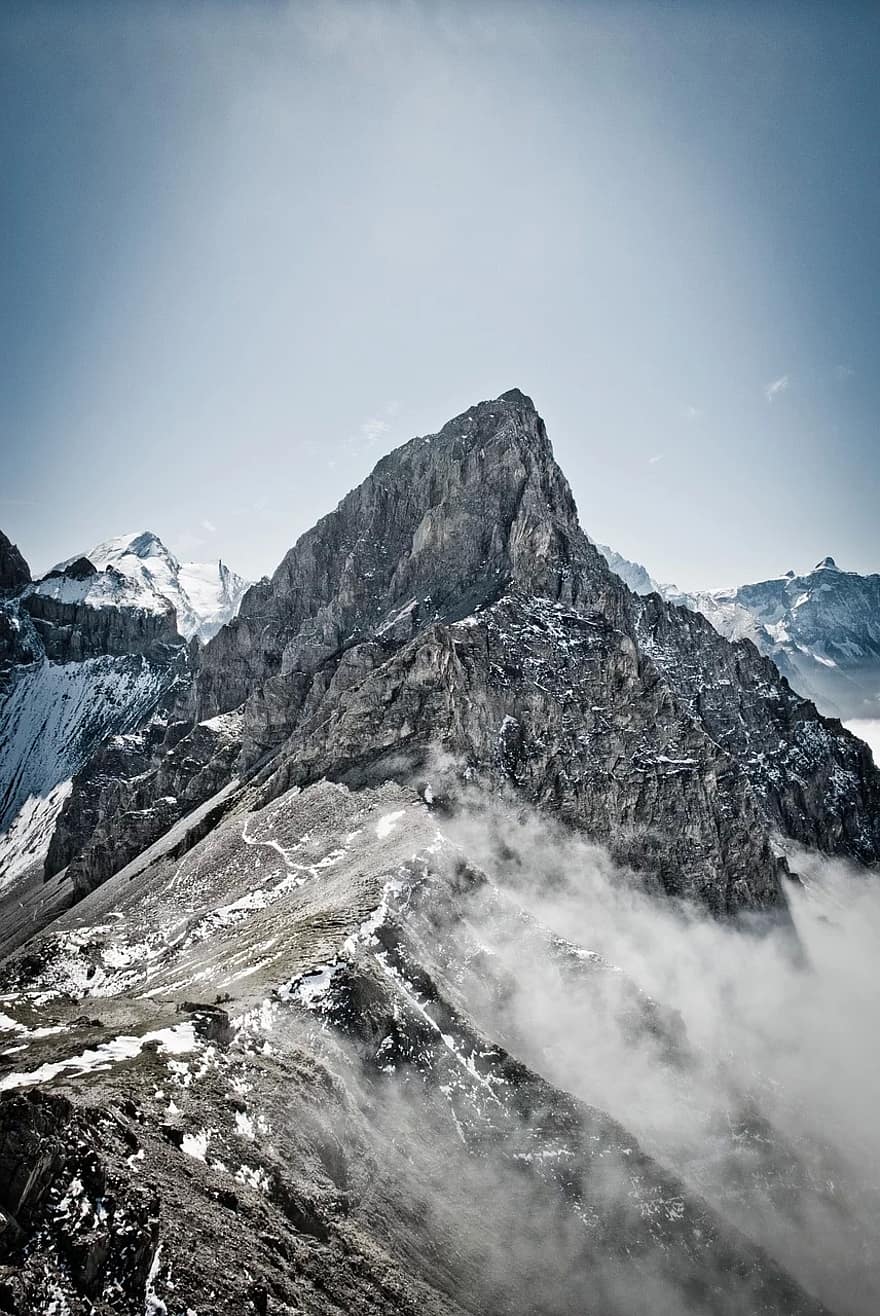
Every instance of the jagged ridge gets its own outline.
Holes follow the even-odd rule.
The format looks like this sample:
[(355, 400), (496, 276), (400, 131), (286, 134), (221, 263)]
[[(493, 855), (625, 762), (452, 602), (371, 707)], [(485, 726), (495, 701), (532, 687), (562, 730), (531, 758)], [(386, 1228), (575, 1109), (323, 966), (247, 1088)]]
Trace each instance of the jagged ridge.
[[(513, 390), (462, 413), (434, 436), (415, 439), (380, 461), (372, 474), (296, 544), (272, 577), (248, 591), (238, 616), (205, 647), (184, 716), (197, 721), (243, 706), (239, 773), (257, 776), (266, 795), (328, 775), (353, 783), (421, 773), (437, 749), (490, 785), (514, 790), (603, 840), (672, 893), (696, 898), (723, 914), (784, 907), (771, 840), (773, 831), (873, 864), (880, 854), (880, 781), (865, 747), (800, 699), (750, 644), (729, 645), (703, 620), (660, 601), (641, 600), (626, 589), (579, 527), (574, 501), (531, 399)], [(127, 844), (124, 831), (113, 839), (120, 863), (133, 856), (145, 833)], [(87, 842), (77, 863), (88, 886), (91, 858)], [(192, 768), (184, 779), (192, 803)]]

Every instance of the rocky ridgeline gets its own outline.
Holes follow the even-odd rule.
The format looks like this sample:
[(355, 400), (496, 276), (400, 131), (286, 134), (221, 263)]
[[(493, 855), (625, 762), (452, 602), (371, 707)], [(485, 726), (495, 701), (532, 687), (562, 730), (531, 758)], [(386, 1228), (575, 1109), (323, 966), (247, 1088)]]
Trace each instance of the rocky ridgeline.
[(355, 791), (326, 781), (221, 819), (183, 854), (172, 846), (111, 878), (0, 968), (4, 1005), (16, 1021), (18, 1047), (0, 1084), (0, 1311), (43, 1310), (62, 1299), (72, 1311), (199, 1313), (383, 1316), (580, 1316), (586, 1290), (595, 1316), (628, 1316), (644, 1310), (643, 1289), (660, 1310), (822, 1316), (827, 1312), (773, 1253), (803, 1205), (834, 1212), (836, 1198), (777, 1132), (734, 1104), (708, 1147), (695, 1184), (651, 1154), (627, 1125), (560, 1078), (560, 1050), (516, 1008), (523, 966), (539, 971), (559, 1007), (587, 1020), (605, 1019), (687, 1085), (701, 1070), (678, 1015), (651, 999), (610, 962), (556, 935), (518, 904), (516, 886), (470, 862), (436, 808), (394, 783)]
[[(213, 747), (199, 724), (239, 708), (242, 713), (236, 772), (259, 787), (263, 797), (328, 776), (355, 785), (389, 776), (413, 781), (451, 770), (549, 809), (610, 845), (617, 857), (656, 878), (667, 892), (700, 900), (719, 915), (784, 907), (773, 832), (871, 864), (880, 857), (880, 779), (864, 746), (798, 696), (750, 643), (729, 644), (701, 617), (659, 599), (632, 595), (580, 528), (573, 498), (531, 399), (515, 390), (457, 416), (436, 435), (413, 440), (381, 460), (371, 475), (296, 543), (272, 577), (247, 592), (238, 615), (199, 653), (193, 686), (179, 706), (172, 758), (138, 786), (142, 795), (169, 797), (168, 808), (152, 818), (118, 813), (107, 797), (79, 813), (106, 819), (99, 841), (70, 826), (67, 856), (79, 845), (78, 870), (84, 888), (102, 879), (111, 853), (120, 867), (215, 787), (222, 773), (207, 766)], [(223, 772), (231, 761), (228, 735), (221, 749)]]
[(777, 577), (729, 589), (689, 592), (658, 583), (641, 564), (629, 561), (606, 546), (598, 546), (611, 567), (636, 594), (655, 594), (704, 615), (718, 632), (730, 641), (749, 639), (767, 656), (798, 693), (813, 701), (826, 716), (850, 719), (875, 718), (880, 714), (880, 575), (841, 571), (832, 557), (823, 558), (810, 573), (796, 574), (792, 569)]

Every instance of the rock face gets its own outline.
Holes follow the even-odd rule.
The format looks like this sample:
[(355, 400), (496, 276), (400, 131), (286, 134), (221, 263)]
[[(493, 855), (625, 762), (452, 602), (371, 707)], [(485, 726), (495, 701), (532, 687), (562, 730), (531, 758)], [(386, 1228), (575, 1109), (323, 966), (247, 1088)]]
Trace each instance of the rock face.
[[(699, 900), (720, 915), (783, 908), (779, 864), (770, 842), (773, 832), (872, 864), (880, 857), (880, 781), (865, 747), (799, 697), (750, 643), (728, 644), (704, 619), (664, 602), (632, 595), (579, 527), (573, 498), (531, 399), (515, 390), (458, 416), (434, 436), (416, 439), (380, 461), (372, 475), (295, 544), (272, 578), (250, 589), (237, 616), (202, 651), (185, 715), (197, 723), (242, 707), (238, 774), (256, 778), (264, 796), (326, 777), (351, 783), (437, 774), (438, 761), (548, 809), (609, 844), (617, 857), (650, 875), (669, 893)], [(208, 769), (195, 734), (174, 751), (178, 760), (193, 759), (207, 769), (145, 783), (144, 793), (174, 798), (160, 818), (126, 816), (102, 845), (122, 865), (191, 807), (214, 790), (223, 773)], [(84, 848), (78, 861), (86, 887), (107, 875)], [(96, 811), (115, 817), (109, 798)]]
[(17, 547), (0, 530), (0, 596), (5, 593), (17, 593), (29, 583), (31, 578), (27, 563)]
[(195, 713), (201, 717), (244, 703), (243, 768), (280, 754), (282, 784), (333, 775), (352, 780), (374, 760), (406, 754), (424, 758), (434, 746), (560, 812), (641, 864), (650, 856), (668, 889), (699, 896), (720, 911), (777, 902), (776, 866), (767, 849), (766, 824), (828, 849), (872, 862), (880, 855), (878, 780), (862, 747), (797, 697), (751, 646), (720, 644), (712, 628), (671, 607), (642, 602), (623, 587), (579, 528), (573, 500), (531, 400), (515, 391), (459, 416), (430, 439), (417, 439), (381, 461), (372, 475), (293, 548), (270, 581), (247, 594), (239, 617), (204, 650), (194, 689)]
[(672, 585), (659, 585), (640, 564), (632, 563), (603, 545), (600, 550), (612, 568), (637, 594), (654, 593), (706, 616), (718, 632), (731, 641), (749, 639), (767, 656), (800, 694), (813, 701), (825, 716), (847, 719), (871, 719), (880, 716), (880, 575), (841, 571), (832, 557), (826, 557), (810, 572), (799, 575), (791, 570), (775, 578), (726, 590), (685, 592)]
[(177, 630), (175, 612), (170, 602), (143, 608), (141, 598), (130, 587), (125, 577), (113, 572), (83, 571), (83, 564), (91, 566), (86, 559), (79, 559), (63, 572), (55, 572), (25, 590), (20, 599), (20, 607), (29, 615), (49, 660), (57, 663), (76, 662), (103, 655), (118, 657), (136, 653), (162, 660), (169, 648), (180, 648), (181, 638)]
[(240, 747), (240, 721), (234, 715), (201, 725), (181, 739), (181, 727), (152, 723), (137, 734), (116, 738), (97, 752), (76, 779), (52, 837), (44, 866), (47, 877), (66, 868), (74, 899), (79, 899), (114, 873), (172, 827), (181, 817), (220, 791), (231, 781)]

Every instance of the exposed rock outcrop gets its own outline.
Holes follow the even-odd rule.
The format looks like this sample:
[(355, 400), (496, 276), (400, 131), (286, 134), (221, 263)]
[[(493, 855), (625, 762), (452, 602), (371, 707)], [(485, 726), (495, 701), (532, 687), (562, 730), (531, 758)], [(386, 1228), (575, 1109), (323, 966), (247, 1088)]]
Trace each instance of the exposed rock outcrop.
[(708, 591), (684, 591), (673, 585), (660, 585), (642, 565), (628, 560), (604, 545), (599, 547), (612, 569), (638, 594), (659, 593), (667, 600), (703, 614), (720, 634), (732, 641), (748, 639), (771, 660), (799, 694), (813, 701), (825, 716), (848, 719), (875, 718), (880, 714), (880, 575), (840, 570), (833, 557), (825, 557), (809, 572), (798, 574), (790, 570), (779, 576), (738, 587)]
[(4, 533), (0, 530), (0, 597), (7, 593), (17, 593), (31, 581), (29, 566), (16, 545), (12, 543)]

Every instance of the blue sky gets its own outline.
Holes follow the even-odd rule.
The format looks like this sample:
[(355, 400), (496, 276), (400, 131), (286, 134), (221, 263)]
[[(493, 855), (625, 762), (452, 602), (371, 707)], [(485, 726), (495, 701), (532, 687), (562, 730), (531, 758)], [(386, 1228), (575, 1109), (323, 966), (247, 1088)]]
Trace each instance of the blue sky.
[(880, 570), (878, 413), (880, 321), (880, 7), (874, 4), (375, 3), (7, 3), (0, 14), (2, 190), (0, 194), (0, 429), (3, 445), (0, 522), (38, 570), (113, 534), (150, 527), (184, 557), (222, 558), (252, 578), (272, 570), (286, 549), (391, 447), (516, 384), (531, 394), (542, 411), (589, 533), (682, 586), (722, 585), (807, 567), (829, 552), (850, 569)]

